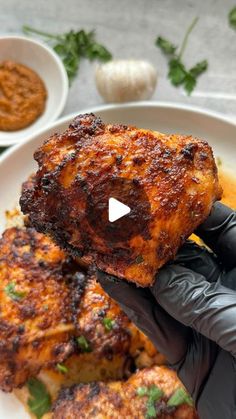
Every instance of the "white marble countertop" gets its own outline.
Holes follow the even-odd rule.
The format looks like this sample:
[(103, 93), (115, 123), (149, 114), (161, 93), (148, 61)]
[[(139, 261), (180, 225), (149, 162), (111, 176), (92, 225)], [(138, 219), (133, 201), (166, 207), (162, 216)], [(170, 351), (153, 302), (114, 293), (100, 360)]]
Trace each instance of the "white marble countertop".
[[(236, 4), (236, 0), (68, 0), (64, 1), (58, 0), (0, 0), (0, 33), (21, 33), (22, 24), (27, 24), (39, 29), (56, 33), (66, 32), (72, 28), (76, 30), (83, 28), (88, 30), (95, 29), (99, 41), (108, 47), (116, 58), (138, 58), (150, 60), (158, 70), (159, 79), (153, 100), (178, 102), (200, 106), (221, 112), (236, 119), (236, 32), (229, 27), (227, 18), (229, 10)], [(209, 70), (201, 77), (191, 97), (186, 96), (182, 89), (175, 89), (166, 78), (167, 70), (167, 63), (160, 50), (155, 47), (154, 42), (158, 34), (162, 35), (177, 44), (181, 42), (185, 30), (195, 16), (199, 16), (199, 21), (192, 34), (183, 59), (189, 67), (198, 61), (206, 58), (209, 63)], [(87, 61), (83, 61), (77, 78), (71, 86), (64, 114), (78, 111), (91, 106), (98, 105), (103, 102), (96, 90), (94, 79), (94, 66)]]

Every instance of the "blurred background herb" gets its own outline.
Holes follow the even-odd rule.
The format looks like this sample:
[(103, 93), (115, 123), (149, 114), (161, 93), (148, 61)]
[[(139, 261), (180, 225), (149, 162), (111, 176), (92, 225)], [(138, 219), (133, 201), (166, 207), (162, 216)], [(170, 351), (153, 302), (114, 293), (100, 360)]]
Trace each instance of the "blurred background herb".
[(97, 60), (102, 62), (106, 62), (112, 58), (112, 55), (106, 47), (96, 41), (95, 31), (86, 32), (84, 29), (76, 32), (72, 30), (66, 33), (56, 35), (35, 29), (29, 26), (25, 25), (23, 27), (23, 32), (28, 35), (35, 34), (43, 37), (52, 44), (53, 48), (62, 60), (68, 75), (70, 84), (77, 74), (81, 58), (87, 59), (90, 61)]
[(160, 36), (158, 36), (156, 40), (155, 45), (160, 48), (163, 53), (167, 56), (168, 60), (168, 77), (173, 85), (177, 87), (178, 86), (182, 85), (189, 96), (195, 88), (197, 81), (197, 77), (207, 70), (208, 66), (207, 60), (204, 60), (196, 64), (188, 70), (182, 60), (183, 55), (187, 45), (189, 36), (197, 22), (199, 18), (195, 18), (191, 24), (188, 28), (184, 36), (181, 46), (179, 48), (166, 39)]
[(229, 13), (228, 17), (230, 26), (234, 29), (236, 30), (236, 5)]

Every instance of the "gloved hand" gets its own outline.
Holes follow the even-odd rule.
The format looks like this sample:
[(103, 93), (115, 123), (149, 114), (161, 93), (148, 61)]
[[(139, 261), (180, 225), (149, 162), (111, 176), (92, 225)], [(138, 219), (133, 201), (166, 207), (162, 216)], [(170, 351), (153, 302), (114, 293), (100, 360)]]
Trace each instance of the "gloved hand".
[(180, 378), (192, 396), (201, 419), (236, 419), (236, 268), (236, 213), (229, 208), (220, 203), (216, 203), (207, 221), (199, 227), (196, 233), (213, 250), (215, 254), (191, 242), (187, 242), (180, 250), (174, 262), (163, 267), (158, 273), (154, 285), (150, 288), (138, 288), (132, 284), (98, 271), (98, 279), (105, 290), (113, 299), (117, 300), (130, 319), (151, 339), (159, 351), (165, 355), (171, 367), (176, 370)]

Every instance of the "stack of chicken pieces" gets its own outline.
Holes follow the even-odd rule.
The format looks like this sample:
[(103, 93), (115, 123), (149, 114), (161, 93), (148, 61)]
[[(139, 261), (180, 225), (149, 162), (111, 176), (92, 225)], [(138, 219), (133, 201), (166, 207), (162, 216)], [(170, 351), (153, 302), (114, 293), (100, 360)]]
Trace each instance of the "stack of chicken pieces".
[[(152, 283), (157, 269), (174, 256), (181, 244), (208, 215), (214, 201), (220, 197), (217, 172), (211, 150), (207, 143), (190, 137), (170, 136), (131, 127), (106, 125), (98, 118), (91, 114), (78, 116), (64, 134), (52, 136), (34, 155), (39, 163), (39, 171), (24, 184), (21, 202), (22, 210), (27, 215), (25, 225), (21, 227), (11, 227), (5, 231), (0, 242), (0, 389), (8, 392), (21, 387), (32, 377), (41, 377), (47, 385), (53, 400), (52, 410), (45, 417), (66, 419), (81, 418), (142, 418), (149, 417), (185, 419), (197, 418), (197, 414), (186, 391), (174, 372), (163, 365), (164, 358), (128, 318), (115, 301), (108, 297), (96, 280), (94, 266), (121, 277), (145, 286)], [(98, 171), (114, 176), (114, 168), (111, 159), (117, 162), (116, 152), (123, 156), (123, 162), (118, 164), (119, 175), (128, 167), (131, 174), (130, 161), (134, 166), (135, 175), (149, 192), (151, 208), (149, 247), (146, 240), (138, 238), (125, 245), (131, 249), (132, 256), (130, 264), (125, 256), (122, 264), (112, 263), (112, 251), (100, 243), (100, 249), (96, 248), (96, 237), (92, 240), (93, 233), (84, 223), (75, 223), (75, 216), (80, 221), (83, 207), (79, 201), (78, 175), (85, 177), (88, 185), (100, 180)], [(142, 247), (143, 261), (130, 270), (130, 266)], [(109, 255), (107, 268), (104, 256), (107, 250)], [(96, 159), (104, 162), (104, 167), (96, 163)], [(154, 195), (159, 190), (159, 202)], [(148, 150), (145, 155), (141, 145)], [(136, 156), (139, 151), (139, 164)]]

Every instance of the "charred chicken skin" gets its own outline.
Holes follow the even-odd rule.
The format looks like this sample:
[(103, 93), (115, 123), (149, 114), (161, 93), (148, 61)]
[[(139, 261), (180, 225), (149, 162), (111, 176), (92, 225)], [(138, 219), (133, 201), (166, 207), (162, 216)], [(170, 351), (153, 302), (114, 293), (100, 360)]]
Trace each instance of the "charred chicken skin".
[(54, 368), (59, 363), (68, 363), (70, 375), (60, 375), (61, 382), (77, 382), (83, 368), (82, 378), (87, 381), (105, 378), (122, 378), (125, 374), (125, 369), (132, 366), (132, 362), (141, 367), (151, 365), (161, 359), (151, 343), (129, 320), (116, 303), (109, 297), (105, 293), (94, 277), (81, 270), (51, 239), (32, 228), (18, 228), (14, 227), (5, 231), (0, 243), (0, 390), (9, 391), (23, 385), (29, 377), (36, 375), (42, 369)]
[(81, 384), (62, 389), (57, 400), (52, 409), (53, 413), (48, 415), (47, 418), (58, 419), (117, 419), (123, 418), (136, 419), (141, 419), (154, 417), (164, 419), (197, 419), (197, 415), (192, 405), (191, 400), (174, 372), (165, 367), (157, 367), (144, 369), (131, 376), (126, 382), (120, 381), (104, 383), (98, 382), (87, 384)]
[[(29, 215), (30, 221), (39, 232), (48, 233), (60, 246), (79, 258), (81, 263), (93, 264), (103, 271), (134, 282), (142, 286), (148, 286), (153, 282), (155, 274), (161, 266), (174, 257), (179, 247), (184, 241), (208, 215), (215, 200), (220, 199), (221, 195), (216, 167), (211, 149), (207, 142), (190, 136), (174, 135), (166, 135), (158, 132), (121, 125), (106, 124), (93, 114), (87, 114), (76, 117), (64, 134), (56, 134), (49, 138), (34, 154), (39, 166), (34, 182), (34, 186), (29, 188), (25, 187), (21, 199), (21, 207), (24, 213)], [(98, 234), (91, 224), (88, 214), (88, 208), (95, 189), (98, 205), (105, 192), (107, 196), (113, 196), (115, 182), (118, 178), (128, 181), (141, 188), (148, 200), (148, 210), (138, 198), (135, 203), (134, 216), (145, 213), (145, 228), (136, 235), (128, 239), (123, 238), (115, 243), (109, 243), (104, 235)], [(132, 202), (132, 190), (125, 191)], [(132, 225), (138, 224), (139, 220), (135, 218)], [(99, 217), (95, 218), (95, 223), (99, 224)]]
[(151, 358), (158, 355), (150, 341), (136, 327), (128, 318), (116, 302), (109, 297), (104, 291), (93, 275), (87, 275), (85, 290), (80, 300), (78, 305), (76, 304), (78, 288), (76, 284), (74, 286), (74, 293), (72, 290), (72, 302), (74, 309), (73, 321), (75, 325), (77, 336), (85, 336), (91, 347), (91, 350), (94, 350), (96, 357), (100, 358), (104, 357), (111, 360), (114, 354), (119, 354), (128, 353), (134, 358), (138, 357), (143, 349)]
[(55, 382), (56, 384), (56, 393), (61, 386), (70, 385), (75, 383), (127, 378), (135, 368), (142, 368), (165, 362), (164, 357), (158, 353), (149, 339), (140, 331), (136, 327), (127, 317), (117, 304), (117, 303), (107, 296), (93, 275), (85, 275), (80, 272), (73, 282), (71, 297), (72, 314), (77, 345), (75, 353), (63, 363), (69, 372), (65, 374), (61, 374), (56, 368), (45, 371), (47, 375), (53, 383), (53, 398), (55, 394)]
[(63, 272), (63, 268), (66, 263), (66, 258), (64, 254), (50, 239), (31, 228), (27, 229), (12, 228), (5, 231), (0, 242), (0, 360), (0, 388), (5, 391), (10, 391), (15, 387), (23, 385), (30, 376), (36, 375), (43, 366), (48, 366), (64, 360), (74, 351), (74, 344), (70, 333), (75, 329), (71, 318), (69, 289), (66, 283), (66, 276)]

